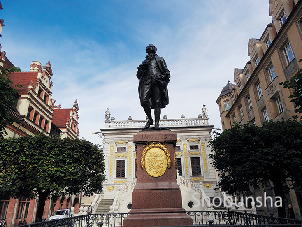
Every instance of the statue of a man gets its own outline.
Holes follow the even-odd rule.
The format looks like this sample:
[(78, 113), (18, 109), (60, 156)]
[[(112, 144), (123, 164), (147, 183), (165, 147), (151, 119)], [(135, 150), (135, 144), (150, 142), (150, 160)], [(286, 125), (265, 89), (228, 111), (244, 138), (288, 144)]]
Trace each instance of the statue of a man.
[(139, 80), (139, 85), (138, 89), (140, 101), (143, 108), (147, 116), (147, 122), (144, 129), (150, 128), (150, 125), (153, 125), (153, 121), (151, 113), (151, 109), (154, 109), (155, 121), (155, 129), (159, 129), (159, 122), (160, 118), (161, 108), (165, 108), (169, 101), (167, 86), (170, 80), (170, 72), (167, 67), (164, 59), (156, 54), (157, 49), (154, 45), (150, 44), (146, 47), (146, 59), (139, 65), (137, 73), (137, 77)]

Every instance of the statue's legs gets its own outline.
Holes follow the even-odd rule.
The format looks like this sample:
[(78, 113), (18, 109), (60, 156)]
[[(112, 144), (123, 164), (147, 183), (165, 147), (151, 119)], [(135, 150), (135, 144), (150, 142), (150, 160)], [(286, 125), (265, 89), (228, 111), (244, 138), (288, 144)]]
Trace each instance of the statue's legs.
[(159, 129), (159, 123), (160, 119), (161, 109), (157, 107), (157, 108), (154, 109), (155, 121), (155, 129)]
[(144, 105), (143, 108), (147, 116), (148, 120), (144, 128), (146, 129), (151, 127), (149, 126), (152, 125), (153, 125), (153, 121), (151, 113), (151, 107), (148, 105)]

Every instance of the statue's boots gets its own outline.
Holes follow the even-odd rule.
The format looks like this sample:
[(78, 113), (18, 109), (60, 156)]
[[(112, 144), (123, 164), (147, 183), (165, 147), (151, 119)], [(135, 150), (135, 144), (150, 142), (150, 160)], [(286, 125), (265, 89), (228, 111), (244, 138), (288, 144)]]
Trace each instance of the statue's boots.
[(151, 128), (150, 127), (150, 125), (153, 125), (153, 119), (148, 119), (148, 120), (144, 128), (145, 129)]
[(161, 109), (159, 108), (155, 108), (155, 112), (154, 110), (155, 116), (155, 129), (158, 130), (159, 130), (159, 123), (160, 119)]

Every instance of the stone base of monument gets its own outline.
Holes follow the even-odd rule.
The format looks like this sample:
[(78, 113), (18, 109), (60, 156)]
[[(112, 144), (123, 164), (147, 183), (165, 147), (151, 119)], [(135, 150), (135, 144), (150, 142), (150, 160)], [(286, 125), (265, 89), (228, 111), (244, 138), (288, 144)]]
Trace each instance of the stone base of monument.
[(182, 207), (182, 203), (181, 192), (176, 180), (175, 155), (175, 144), (177, 140), (177, 135), (169, 130), (162, 130), (158, 131), (143, 131), (134, 136), (134, 141), (137, 148), (137, 183), (132, 194), (132, 209), (129, 213), (128, 217), (124, 219), (123, 226), (127, 227), (150, 226), (171, 226), (192, 225), (193, 221), (190, 216), (187, 215)]

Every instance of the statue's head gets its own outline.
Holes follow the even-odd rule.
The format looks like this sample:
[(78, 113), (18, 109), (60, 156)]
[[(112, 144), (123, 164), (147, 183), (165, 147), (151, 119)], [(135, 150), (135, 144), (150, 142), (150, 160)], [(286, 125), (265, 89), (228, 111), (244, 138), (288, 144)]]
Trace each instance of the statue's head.
[(153, 44), (149, 44), (146, 48), (146, 53), (156, 53), (157, 49)]

